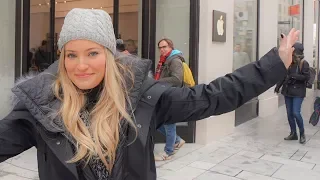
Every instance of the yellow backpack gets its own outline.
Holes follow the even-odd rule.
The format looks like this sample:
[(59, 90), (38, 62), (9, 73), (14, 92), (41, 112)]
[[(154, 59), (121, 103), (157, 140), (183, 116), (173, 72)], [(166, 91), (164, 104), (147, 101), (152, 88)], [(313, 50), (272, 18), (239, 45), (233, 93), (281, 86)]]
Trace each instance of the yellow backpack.
[(191, 87), (195, 86), (195, 83), (193, 75), (190, 69), (188, 64), (184, 62), (186, 61), (181, 57), (182, 58), (180, 58), (183, 64), (183, 76), (184, 80), (183, 78), (184, 83), (187, 87)]

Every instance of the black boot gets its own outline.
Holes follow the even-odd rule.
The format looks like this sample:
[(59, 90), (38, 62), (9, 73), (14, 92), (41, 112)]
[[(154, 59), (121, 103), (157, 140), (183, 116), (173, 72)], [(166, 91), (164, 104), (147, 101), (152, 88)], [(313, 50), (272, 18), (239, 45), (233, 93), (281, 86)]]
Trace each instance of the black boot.
[(304, 133), (301, 133), (300, 136), (300, 142), (301, 144), (305, 144), (306, 142), (306, 138)]
[(298, 140), (298, 137), (296, 132), (291, 132), (289, 136), (283, 139), (286, 140)]

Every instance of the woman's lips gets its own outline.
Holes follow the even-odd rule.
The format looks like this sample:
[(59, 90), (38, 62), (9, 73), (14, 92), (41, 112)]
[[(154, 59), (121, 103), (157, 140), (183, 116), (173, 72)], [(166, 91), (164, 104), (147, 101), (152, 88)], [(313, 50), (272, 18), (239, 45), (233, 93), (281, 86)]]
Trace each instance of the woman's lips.
[(81, 78), (86, 78), (91, 76), (92, 75), (94, 74), (92, 73), (84, 73), (82, 74), (75, 74), (76, 77)]

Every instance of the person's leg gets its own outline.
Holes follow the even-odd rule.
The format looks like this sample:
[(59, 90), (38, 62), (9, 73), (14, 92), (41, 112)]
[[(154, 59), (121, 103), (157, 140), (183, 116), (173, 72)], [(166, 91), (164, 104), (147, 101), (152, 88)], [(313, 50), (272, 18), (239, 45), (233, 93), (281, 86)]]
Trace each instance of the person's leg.
[(156, 155), (155, 156), (155, 161), (162, 161), (169, 160), (173, 157), (170, 157), (175, 153), (175, 149), (176, 131), (176, 125), (174, 124), (172, 125), (163, 125), (157, 129), (160, 133), (166, 136), (166, 144), (164, 150), (165, 151)]
[(175, 149), (175, 150), (179, 150), (185, 143), (185, 142), (181, 137), (176, 134)]
[(299, 128), (300, 136), (300, 143), (304, 143), (306, 142), (304, 128), (304, 124), (303, 119), (301, 115), (301, 106), (304, 98), (294, 98), (293, 101), (293, 114), (295, 118), (297, 124)]
[(296, 132), (296, 126), (293, 113), (293, 98), (291, 97), (285, 97), (285, 101), (287, 112), (288, 121), (290, 126), (290, 131), (291, 129), (290, 135), (287, 137), (283, 139), (287, 140), (298, 140), (298, 138)]
[(174, 153), (175, 148), (174, 148), (176, 137), (176, 126), (175, 124), (172, 124), (168, 125), (164, 125), (164, 126), (166, 133), (166, 144), (164, 150), (168, 155), (173, 155)]
[(175, 144), (177, 144), (183, 139), (178, 135), (176, 134), (176, 137)]

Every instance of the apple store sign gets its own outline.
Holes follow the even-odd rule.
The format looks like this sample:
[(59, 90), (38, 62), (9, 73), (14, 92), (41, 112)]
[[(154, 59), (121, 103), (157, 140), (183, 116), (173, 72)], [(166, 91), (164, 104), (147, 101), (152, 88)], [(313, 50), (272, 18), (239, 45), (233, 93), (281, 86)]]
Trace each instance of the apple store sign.
[(213, 11), (213, 16), (212, 33), (212, 41), (217, 42), (226, 42), (226, 13), (220, 11), (214, 10)]

